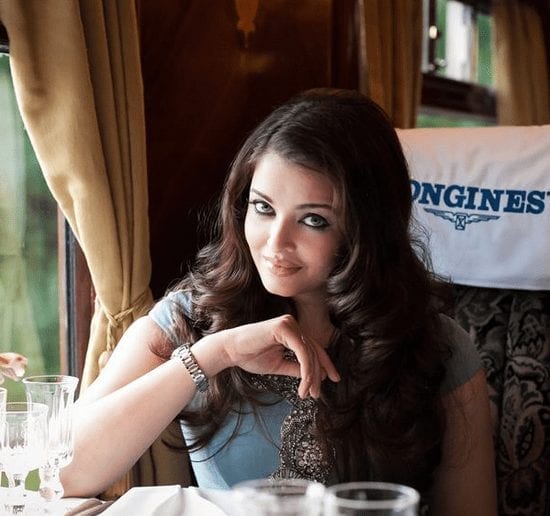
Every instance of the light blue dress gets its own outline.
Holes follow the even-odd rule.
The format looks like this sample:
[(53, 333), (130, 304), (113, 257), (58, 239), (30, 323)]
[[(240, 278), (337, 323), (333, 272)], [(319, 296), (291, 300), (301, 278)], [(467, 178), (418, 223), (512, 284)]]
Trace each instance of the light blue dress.
[[(265, 478), (275, 471), (279, 465), (280, 431), (283, 421), (293, 408), (289, 401), (274, 394), (266, 393), (264, 399), (274, 403), (257, 408), (258, 419), (250, 407), (245, 407), (245, 414), (241, 416), (241, 425), (235, 437), (229, 441), (237, 426), (237, 414), (229, 414), (224, 425), (204, 448), (190, 453), (192, 467), (199, 487), (214, 489), (227, 489), (240, 481), (257, 478)], [(442, 387), (442, 393), (449, 392), (468, 381), (481, 367), (480, 357), (468, 334), (453, 319), (442, 315), (443, 323), (447, 328), (449, 343), (453, 351), (452, 357), (447, 363), (447, 375)], [(176, 307), (189, 315), (192, 311), (189, 298), (182, 292), (172, 292), (162, 299), (154, 306), (149, 315), (167, 334), (172, 341), (176, 343), (176, 337), (170, 330), (173, 320), (172, 310)], [(181, 426), (186, 442), (190, 443), (194, 441), (196, 430), (182, 422)], [(197, 392), (187, 408), (199, 408), (205, 401), (205, 394)]]

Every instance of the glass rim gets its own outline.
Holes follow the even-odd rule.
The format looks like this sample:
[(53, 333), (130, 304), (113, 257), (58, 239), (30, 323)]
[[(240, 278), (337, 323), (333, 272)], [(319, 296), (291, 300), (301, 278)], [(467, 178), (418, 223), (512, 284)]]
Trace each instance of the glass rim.
[(288, 478), (274, 479), (264, 478), (262, 479), (250, 479), (241, 481), (233, 485), (232, 488), (243, 486), (255, 486), (259, 485), (272, 486), (277, 486), (286, 485), (293, 486), (316, 485), (323, 485), (317, 481), (300, 478)]
[(23, 378), (21, 383), (28, 384), (43, 384), (47, 385), (64, 384), (72, 384), (76, 385), (80, 379), (76, 376), (57, 374), (51, 375), (35, 375)]
[(279, 478), (275, 479), (263, 478), (258, 479), (250, 479), (241, 481), (233, 485), (230, 489), (238, 496), (245, 497), (255, 493), (259, 496), (281, 500), (286, 496), (304, 496), (309, 499), (314, 500), (321, 500), (326, 490), (325, 486), (321, 483), (317, 481), (300, 478)]
[[(409, 486), (401, 484), (386, 482), (364, 481), (362, 482), (354, 482), (335, 484), (326, 488), (325, 496), (327, 500), (338, 503), (342, 507), (350, 509), (356, 509), (365, 508), (365, 502), (369, 502), (369, 508), (376, 509), (402, 509), (413, 506), (419, 502), (420, 496), (417, 490)], [(361, 489), (386, 490), (402, 494), (405, 496), (396, 500), (359, 500), (338, 496), (337, 492), (346, 490), (351, 491)]]
[[(31, 407), (31, 413), (36, 410), (39, 414), (48, 412), (49, 408), (45, 403), (31, 402), (17, 401), (15, 402), (7, 402), (5, 407), (6, 409), (6, 414), (29, 414), (29, 407)], [(11, 410), (9, 409), (14, 408), (19, 405), (21, 408), (18, 410)], [(26, 406), (28, 408), (22, 408)]]

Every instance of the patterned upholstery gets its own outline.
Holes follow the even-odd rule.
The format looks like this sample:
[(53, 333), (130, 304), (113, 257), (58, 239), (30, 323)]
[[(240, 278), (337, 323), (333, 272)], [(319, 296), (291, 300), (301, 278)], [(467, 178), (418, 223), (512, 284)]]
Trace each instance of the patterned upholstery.
[(487, 374), (494, 422), (499, 511), (501, 515), (533, 516), (550, 514), (550, 292), (494, 289), (460, 286), (455, 287), (456, 300), (455, 318), (472, 335), (479, 349)]

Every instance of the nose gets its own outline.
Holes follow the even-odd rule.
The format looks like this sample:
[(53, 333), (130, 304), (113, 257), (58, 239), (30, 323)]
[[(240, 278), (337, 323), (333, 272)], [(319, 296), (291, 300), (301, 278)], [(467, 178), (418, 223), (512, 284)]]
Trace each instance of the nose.
[(281, 218), (279, 219), (274, 219), (271, 224), (267, 244), (270, 250), (274, 253), (291, 250), (295, 248), (294, 236), (290, 221), (289, 222)]

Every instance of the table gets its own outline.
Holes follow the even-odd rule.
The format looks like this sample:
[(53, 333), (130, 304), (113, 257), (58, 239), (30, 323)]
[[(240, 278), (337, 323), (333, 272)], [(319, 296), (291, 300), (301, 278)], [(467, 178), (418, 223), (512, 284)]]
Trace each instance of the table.
[[(100, 513), (105, 516), (126, 516), (130, 514), (138, 514), (142, 516), (195, 516), (199, 514), (203, 516), (233, 516), (235, 512), (231, 504), (231, 495), (229, 491), (206, 490), (193, 487), (181, 488), (178, 484), (169, 486), (141, 487), (132, 488), (120, 498), (106, 507), (99, 503), (92, 505), (95, 499), (77, 498), (68, 498), (61, 501), (64, 513), (73, 516), (92, 516)], [(79, 512), (79, 506), (83, 509)]]

